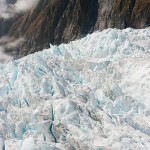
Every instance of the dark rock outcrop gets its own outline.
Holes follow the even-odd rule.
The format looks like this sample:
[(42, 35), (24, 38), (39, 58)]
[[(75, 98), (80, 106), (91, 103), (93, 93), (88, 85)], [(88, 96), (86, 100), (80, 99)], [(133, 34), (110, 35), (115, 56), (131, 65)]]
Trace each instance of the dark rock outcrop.
[(43, 49), (49, 47), (49, 43), (55, 44), (59, 44), (63, 42), (68, 42), (71, 40), (82, 37), (89, 33), (93, 32), (95, 30), (102, 30), (108, 28), (117, 28), (121, 29), (129, 27), (138, 28), (144, 28), (150, 25), (150, 0), (41, 0), (36, 7), (29, 12), (26, 13), (17, 20), (13, 25), (9, 33), (10, 36), (19, 37), (24, 37), (26, 41), (20, 48), (20, 57), (24, 56), (26, 55)]
[(101, 29), (108, 28), (117, 28), (121, 29), (129, 27), (136, 28), (143, 28), (149, 26), (149, 22), (148, 19), (150, 16), (150, 1), (144, 0), (101, 0), (99, 7), (99, 14), (98, 18), (97, 27)]

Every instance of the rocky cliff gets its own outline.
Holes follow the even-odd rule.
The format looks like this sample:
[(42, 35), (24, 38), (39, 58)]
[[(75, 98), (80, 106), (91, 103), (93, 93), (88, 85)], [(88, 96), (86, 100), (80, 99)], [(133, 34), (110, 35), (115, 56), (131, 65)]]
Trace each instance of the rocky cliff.
[(24, 56), (26, 55), (43, 49), (49, 47), (49, 43), (55, 44), (59, 44), (63, 42), (68, 42), (77, 38), (85, 36), (87, 34), (92, 32), (96, 30), (102, 30), (108, 28), (117, 28), (121, 29), (129, 27), (136, 28), (144, 28), (150, 26), (150, 0), (41, 0), (35, 8), (21, 16), (17, 21), (15, 21), (9, 32), (9, 36), (13, 36), (17, 38), (22, 37), (26, 38), (24, 44), (20, 47), (20, 51), (19, 53), (20, 57)]

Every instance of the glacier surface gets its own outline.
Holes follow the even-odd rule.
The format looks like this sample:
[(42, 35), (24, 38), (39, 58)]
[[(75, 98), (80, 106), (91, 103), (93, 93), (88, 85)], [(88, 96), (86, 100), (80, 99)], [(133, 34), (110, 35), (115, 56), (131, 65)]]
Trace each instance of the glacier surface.
[(3, 150), (150, 150), (150, 29), (140, 29), (136, 30), (129, 28), (124, 30), (108, 29), (101, 32), (98, 31), (82, 39), (58, 46), (54, 46), (50, 44), (50, 48), (27, 56), (21, 59), (12, 61), (4, 65), (0, 65), (0, 149)]

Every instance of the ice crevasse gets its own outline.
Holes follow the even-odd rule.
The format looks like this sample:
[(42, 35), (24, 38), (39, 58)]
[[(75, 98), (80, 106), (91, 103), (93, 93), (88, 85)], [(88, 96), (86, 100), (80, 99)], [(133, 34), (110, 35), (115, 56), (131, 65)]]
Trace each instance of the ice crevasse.
[(133, 29), (129, 28), (124, 30), (108, 29), (101, 32), (98, 31), (79, 40), (73, 41), (67, 44), (62, 44), (58, 46), (50, 45), (50, 48), (27, 56), (21, 59), (12, 61), (4, 65), (0, 65), (0, 149), (3, 150), (150, 150), (150, 29)]

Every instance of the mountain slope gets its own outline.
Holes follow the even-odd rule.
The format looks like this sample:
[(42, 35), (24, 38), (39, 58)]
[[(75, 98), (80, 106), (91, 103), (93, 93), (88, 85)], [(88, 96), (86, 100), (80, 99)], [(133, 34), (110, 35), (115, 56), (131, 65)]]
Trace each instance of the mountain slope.
[(109, 29), (102, 32), (96, 32), (82, 39), (58, 46), (51, 45), (51, 48), (34, 54), (29, 55), (19, 60), (12, 61), (5, 65), (0, 65), (0, 149), (13, 150), (55, 150), (59, 149), (64, 150), (95, 150), (99, 149), (108, 150), (126, 150), (130, 149), (135, 150), (149, 150), (150, 144), (150, 103), (149, 99), (150, 95), (149, 91), (150, 87), (150, 29), (134, 30), (130, 28), (125, 30)]
[(138, 28), (142, 28), (146, 27), (150, 25), (150, 1), (144, 0), (62, 0), (64, 1), (58, 0), (43, 0), (39, 2), (36, 8), (22, 16), (19, 20), (15, 22), (9, 33), (10, 36), (21, 37), (23, 36), (27, 41), (20, 47), (20, 57), (21, 57), (39, 50), (49, 47), (49, 43), (55, 44), (59, 44), (63, 42), (67, 42), (84, 36), (87, 34), (99, 29), (102, 30), (108, 28), (117, 28), (121, 29), (129, 27)]

